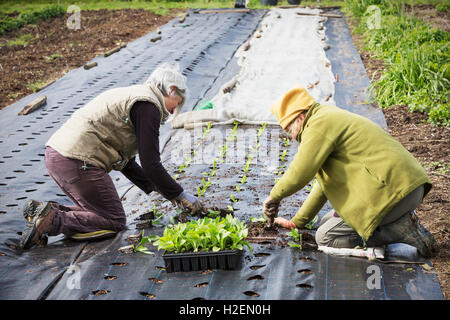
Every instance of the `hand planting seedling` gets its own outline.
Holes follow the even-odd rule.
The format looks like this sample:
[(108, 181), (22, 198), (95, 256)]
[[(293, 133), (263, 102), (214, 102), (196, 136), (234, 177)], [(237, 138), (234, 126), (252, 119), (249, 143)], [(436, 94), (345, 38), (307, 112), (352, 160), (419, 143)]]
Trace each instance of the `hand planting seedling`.
[(233, 218), (230, 214), (223, 218), (217, 217), (213, 219), (207, 217), (197, 220), (192, 220), (186, 223), (181, 223), (168, 227), (164, 231), (163, 236), (159, 237), (153, 244), (158, 247), (158, 251), (162, 249), (172, 253), (210, 251), (215, 252), (227, 250), (242, 250), (244, 245), (248, 247), (252, 255), (252, 248), (245, 239), (248, 233), (248, 229), (246, 225), (237, 218)]
[(302, 250), (302, 236), (296, 228), (291, 228), (291, 232), (285, 233), (289, 236), (293, 237), (294, 241), (289, 241), (288, 244), (291, 248), (300, 248), (298, 249)]

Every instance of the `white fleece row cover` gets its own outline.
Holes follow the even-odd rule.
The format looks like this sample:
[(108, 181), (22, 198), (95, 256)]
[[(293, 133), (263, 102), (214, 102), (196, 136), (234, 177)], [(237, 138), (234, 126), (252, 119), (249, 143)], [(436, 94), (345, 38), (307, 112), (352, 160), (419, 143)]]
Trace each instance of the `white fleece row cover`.
[[(235, 54), (238, 59), (240, 70), (233, 80), (237, 80), (233, 89), (229, 93), (223, 93), (222, 89), (211, 101), (214, 106), (212, 110), (202, 110), (182, 113), (171, 123), (174, 128), (191, 126), (195, 123), (210, 121), (223, 124), (230, 123), (236, 120), (242, 123), (253, 124), (279, 124), (269, 107), (283, 94), (298, 84), (304, 86), (319, 103), (335, 104), (333, 99), (335, 78), (331, 70), (331, 65), (325, 54), (326, 39), (324, 23), (326, 18), (319, 16), (320, 10), (307, 8), (283, 9), (274, 9), (269, 11), (249, 41), (250, 47), (245, 51), (246, 44), (240, 47)], [(296, 13), (305, 13), (311, 15), (301, 15)]]

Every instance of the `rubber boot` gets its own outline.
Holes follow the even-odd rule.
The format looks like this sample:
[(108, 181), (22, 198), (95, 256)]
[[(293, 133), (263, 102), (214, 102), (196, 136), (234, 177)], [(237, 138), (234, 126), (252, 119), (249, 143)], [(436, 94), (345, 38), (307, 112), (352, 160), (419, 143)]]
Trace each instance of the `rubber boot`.
[(373, 233), (366, 243), (367, 246), (372, 247), (396, 243), (404, 243), (416, 247), (418, 251), (423, 257), (428, 258), (435, 254), (438, 250), (436, 243), (432, 234), (424, 227), (420, 224), (417, 216), (414, 211), (413, 211), (404, 215), (397, 220), (389, 224), (377, 228)]

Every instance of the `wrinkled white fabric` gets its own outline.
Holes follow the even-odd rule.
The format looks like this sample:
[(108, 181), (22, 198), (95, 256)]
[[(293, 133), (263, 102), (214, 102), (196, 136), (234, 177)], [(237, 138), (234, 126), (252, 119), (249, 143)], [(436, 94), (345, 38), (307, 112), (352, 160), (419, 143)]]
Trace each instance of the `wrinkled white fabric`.
[(323, 252), (329, 254), (341, 256), (346, 256), (365, 257), (370, 260), (375, 259), (384, 259), (385, 249), (384, 247), (372, 247), (364, 249), (341, 248), (336, 248), (324, 246), (319, 246), (318, 249)]
[[(250, 46), (247, 51), (244, 44), (236, 53), (240, 70), (235, 78), (236, 84), (230, 92), (225, 93), (221, 90), (211, 101), (215, 107), (211, 110), (203, 110), (184, 113), (178, 116), (172, 123), (173, 128), (182, 127), (190, 123), (212, 121), (220, 123), (231, 123), (236, 120), (242, 123), (253, 124), (279, 124), (269, 107), (274, 103), (276, 99), (293, 87), (299, 84), (305, 87), (317, 102), (321, 103), (334, 104), (334, 78), (330, 63), (325, 54), (325, 28), (323, 24), (327, 18), (319, 17), (320, 10), (307, 8), (281, 9), (274, 8), (263, 19), (260, 26), (249, 40)], [(312, 14), (318, 14), (312, 16), (298, 15), (297, 11)]]

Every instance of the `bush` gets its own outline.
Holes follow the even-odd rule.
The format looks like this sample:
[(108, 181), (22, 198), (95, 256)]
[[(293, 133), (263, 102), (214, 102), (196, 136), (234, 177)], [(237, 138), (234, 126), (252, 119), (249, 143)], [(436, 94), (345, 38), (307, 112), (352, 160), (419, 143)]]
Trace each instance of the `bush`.
[(31, 24), (54, 17), (60, 16), (65, 14), (65, 9), (61, 6), (55, 5), (43, 9), (38, 11), (34, 11), (21, 14), (15, 18), (6, 16), (0, 17), (0, 35), (6, 32), (12, 31), (21, 27), (27, 24)]
[(371, 89), (375, 91), (375, 99), (379, 106), (383, 108), (401, 104), (408, 105), (411, 111), (428, 112), (429, 122), (438, 125), (449, 125), (449, 111), (448, 94), (450, 90), (450, 55), (449, 50), (450, 34), (442, 30), (432, 28), (422, 20), (408, 17), (404, 14), (402, 2), (378, 1), (381, 12), (381, 29), (369, 29), (366, 22), (369, 17), (364, 14), (370, 4), (375, 4), (376, 0), (346, 0), (346, 11), (359, 18), (358, 28), (362, 31), (367, 50), (373, 52), (377, 58), (382, 59), (388, 67), (380, 79), (371, 85)]

